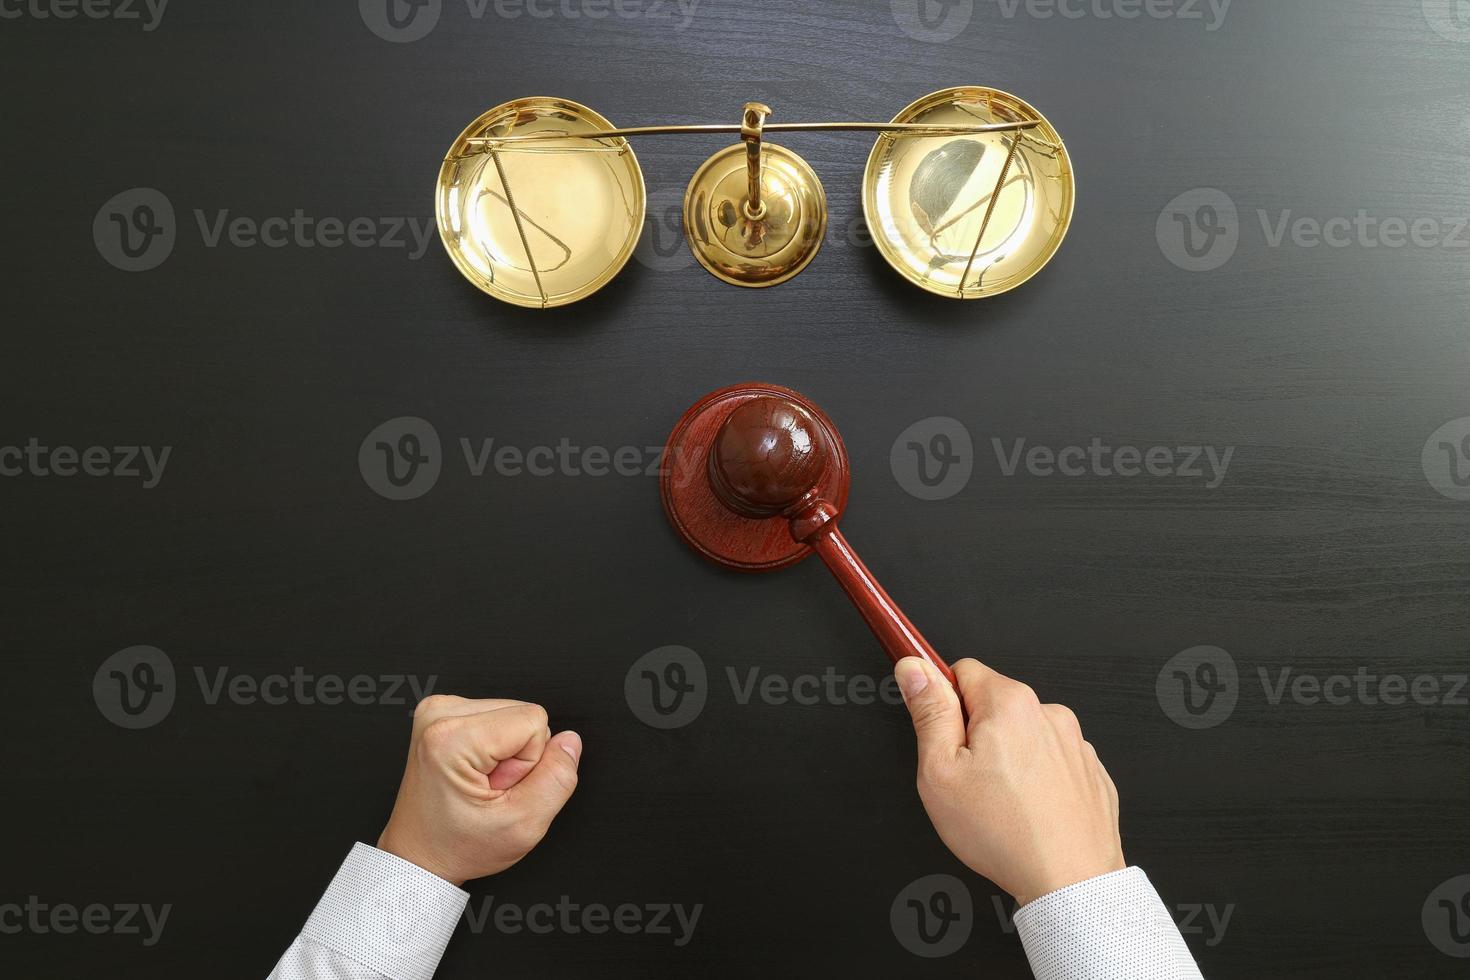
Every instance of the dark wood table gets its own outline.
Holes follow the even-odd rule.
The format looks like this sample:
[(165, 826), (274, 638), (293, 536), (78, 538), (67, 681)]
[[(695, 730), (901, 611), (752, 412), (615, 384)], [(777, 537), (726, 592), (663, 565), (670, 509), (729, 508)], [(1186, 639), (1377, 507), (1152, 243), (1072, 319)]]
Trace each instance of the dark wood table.
[[(581, 787), (544, 844), (513, 871), (482, 882), (438, 975), (445, 977), (1029, 976), (998, 890), (958, 865), (933, 834), (913, 790), (913, 738), (876, 643), (818, 564), (746, 578), (700, 562), (665, 523), (649, 452), (700, 394), (739, 380), (783, 383), (821, 404), (843, 432), (854, 475), (844, 531), (945, 657), (977, 656), (1074, 708), (1120, 787), (1127, 857), (1150, 872), (1209, 977), (1461, 977), (1469, 934), (1467, 808), (1470, 472), (1467, 372), (1470, 26), (1437, 0), (1241, 0), (1228, 6), (1158, 0), (799, 2), (632, 0), (430, 0), (426, 7), (340, 4), (184, 2), (75, 9), (41, 0), (4, 7), (6, 292), (0, 396), (8, 762), (0, 904), (107, 905), (108, 929), (0, 935), (6, 976), (264, 976), (298, 930), (353, 840), (376, 840), (399, 778), (415, 689), (535, 699), (587, 739)], [(902, 282), (862, 236), (860, 182), (871, 136), (788, 135), (826, 182), (832, 232), (812, 268), (775, 290), (736, 290), (695, 266), (678, 237), (678, 206), (689, 175), (725, 138), (655, 138), (636, 143), (651, 201), (639, 257), (592, 299), (547, 313), (513, 308), (477, 293), (447, 262), (432, 226), (432, 182), (450, 139), (487, 106), (529, 94), (587, 102), (619, 124), (735, 121), (745, 100), (767, 101), (778, 119), (886, 119), (920, 94), (953, 84), (992, 84), (1034, 103), (1065, 136), (1079, 177), (1076, 220), (1058, 258), (1025, 288), (985, 302), (946, 302)], [(413, 499), (386, 500), (370, 433), (423, 433), (440, 441)], [(703, 708), (659, 729), (639, 685), (680, 657)], [(913, 905), (932, 910), (934, 874), (956, 913), (944, 957), (915, 936)], [(160, 936), (117, 929), (128, 903), (171, 907)]]

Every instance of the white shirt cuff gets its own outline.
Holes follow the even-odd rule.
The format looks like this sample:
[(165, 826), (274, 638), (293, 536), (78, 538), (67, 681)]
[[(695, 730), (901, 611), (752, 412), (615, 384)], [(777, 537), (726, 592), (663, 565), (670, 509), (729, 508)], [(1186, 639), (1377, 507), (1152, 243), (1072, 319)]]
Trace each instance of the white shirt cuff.
[(1030, 902), (1015, 913), (1016, 926), (1036, 980), (1200, 980), (1199, 970), (1167, 909), (1141, 868), (1131, 867), (1068, 886)]
[(301, 938), (327, 948), (391, 980), (430, 980), (468, 901), (469, 894), (437, 876), (401, 858), (362, 843), (356, 843), (303, 928)]

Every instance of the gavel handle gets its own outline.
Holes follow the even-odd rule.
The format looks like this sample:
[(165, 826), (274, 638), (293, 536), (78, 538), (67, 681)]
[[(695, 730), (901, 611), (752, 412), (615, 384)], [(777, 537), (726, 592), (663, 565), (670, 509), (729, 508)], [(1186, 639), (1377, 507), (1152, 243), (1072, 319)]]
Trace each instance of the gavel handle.
[(894, 663), (908, 656), (918, 657), (931, 663), (953, 686), (956, 682), (953, 672), (877, 581), (845, 539), (833, 521), (810, 537), (806, 543), (815, 550), (859, 611)]

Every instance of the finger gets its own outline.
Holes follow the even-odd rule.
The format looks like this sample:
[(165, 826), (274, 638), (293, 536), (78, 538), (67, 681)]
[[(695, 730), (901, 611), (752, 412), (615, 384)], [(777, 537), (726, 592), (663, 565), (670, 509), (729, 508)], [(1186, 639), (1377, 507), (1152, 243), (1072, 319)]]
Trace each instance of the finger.
[(488, 781), (491, 789), (497, 791), (506, 790), (520, 782), (526, 775), (534, 769), (535, 761), (515, 757), (499, 761), (494, 768), (488, 775)]
[[(430, 721), (445, 717), (461, 717), (483, 713), (506, 707), (525, 705), (529, 702), (512, 699), (470, 699), (449, 695), (440, 695), (442, 702), (429, 706)], [(489, 785), (492, 790), (502, 791), (514, 785), (534, 767), (535, 759), (513, 758), (500, 760), (489, 774)], [(550, 737), (549, 728), (544, 735)]]
[(551, 738), (535, 767), (508, 793), (506, 798), (512, 807), (523, 810), (543, 831), (563, 807), (577, 786), (579, 765), (583, 750), (582, 740), (576, 732), (564, 731)]
[(434, 694), (424, 698), (415, 706), (414, 715), (416, 726), (424, 726), (440, 718), (477, 714), (492, 710), (527, 703), (522, 701), (511, 699), (470, 699), (454, 695), (442, 694)]
[(987, 716), (993, 711), (1000, 694), (1009, 685), (1019, 683), (970, 657), (957, 662), (952, 666), (967, 715), (972, 719)]
[(918, 743), (919, 760), (921, 768), (927, 763), (950, 760), (966, 743), (965, 724), (959, 698), (951, 686), (935, 668), (917, 657), (904, 657), (895, 664), (894, 675), (912, 719)]
[(443, 762), (466, 763), (480, 773), (489, 774), (503, 761), (517, 759), (533, 764), (540, 758), (549, 736), (546, 709), (534, 704), (516, 704), (475, 714), (440, 717), (423, 729), (421, 743), (421, 750)]

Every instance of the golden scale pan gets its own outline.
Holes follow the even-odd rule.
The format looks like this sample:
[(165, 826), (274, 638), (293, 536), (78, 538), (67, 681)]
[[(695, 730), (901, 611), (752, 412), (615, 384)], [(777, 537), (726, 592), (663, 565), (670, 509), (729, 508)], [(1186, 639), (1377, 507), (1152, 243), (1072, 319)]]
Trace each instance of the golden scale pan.
[(672, 134), (738, 133), (742, 141), (715, 153), (696, 170), (684, 197), (684, 230), (693, 254), (710, 273), (735, 286), (766, 287), (786, 281), (811, 264), (826, 234), (828, 211), (822, 183), (803, 157), (764, 138), (774, 131), (865, 131), (878, 133), (863, 178), (863, 208), (869, 232), (883, 256), (903, 277), (929, 292), (956, 299), (975, 299), (1012, 290), (1038, 273), (1058, 250), (1072, 219), (1075, 186), (1070, 160), (1059, 134), (1037, 110), (1017, 97), (986, 87), (953, 87), (927, 95), (902, 110), (891, 122), (766, 122), (770, 107), (748, 102), (739, 125), (664, 125), (618, 128), (594, 110), (570, 100), (544, 97), (522, 98), (487, 110), (457, 137), (443, 161), (436, 191), (436, 216), (442, 240), (456, 267), (483, 292), (515, 305), (542, 308), (564, 305), (589, 296), (610, 281), (629, 260), (644, 226), (646, 195), (642, 172), (628, 138)]

